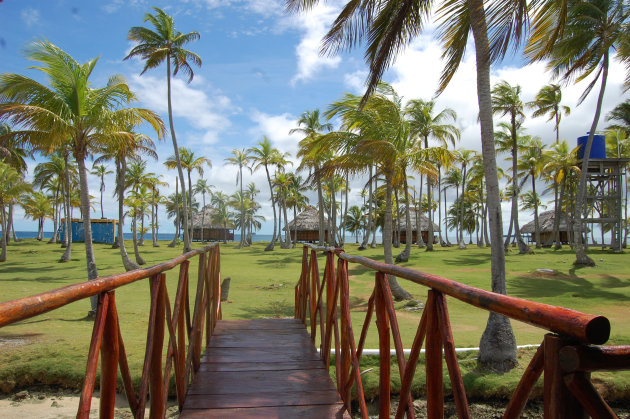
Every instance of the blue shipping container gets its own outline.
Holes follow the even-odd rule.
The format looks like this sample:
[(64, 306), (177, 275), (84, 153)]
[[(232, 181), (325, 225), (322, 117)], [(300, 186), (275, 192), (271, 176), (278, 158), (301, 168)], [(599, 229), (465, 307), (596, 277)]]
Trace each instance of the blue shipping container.
[[(92, 234), (92, 242), (97, 243), (114, 244), (116, 239), (116, 234), (117, 230), (116, 225), (119, 220), (101, 219), (91, 220)], [(71, 225), (73, 242), (85, 242), (85, 231), (82, 219), (72, 219)], [(59, 229), (59, 234), (62, 241), (65, 239), (65, 219), (62, 219)]]

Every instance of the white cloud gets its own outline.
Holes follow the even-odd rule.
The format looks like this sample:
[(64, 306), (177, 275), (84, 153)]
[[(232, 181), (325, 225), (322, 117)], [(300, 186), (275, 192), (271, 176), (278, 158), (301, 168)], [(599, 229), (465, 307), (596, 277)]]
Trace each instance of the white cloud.
[[(185, 119), (194, 128), (199, 131), (199, 136), (204, 143), (215, 143), (218, 139), (218, 135), (232, 125), (227, 115), (239, 110), (231, 104), (230, 99), (219, 92), (207, 92), (208, 88), (202, 77), (196, 77), (190, 85), (178, 78), (172, 79), (172, 105), (174, 117)], [(163, 114), (167, 112), (167, 104), (166, 79), (146, 76), (132, 75), (130, 82), (132, 88), (137, 94), (139, 98), (147, 107)]]
[(286, 20), (293, 27), (304, 32), (300, 42), (296, 47), (296, 55), (298, 60), (297, 67), (297, 73), (290, 82), (293, 85), (300, 81), (307, 81), (313, 77), (317, 72), (327, 68), (332, 69), (337, 68), (341, 61), (341, 58), (337, 56), (329, 57), (320, 55), (321, 40), (327, 32), (331, 24), (339, 13), (339, 8), (322, 2), (307, 13), (292, 16)]
[(20, 15), (22, 20), (26, 25), (27, 27), (31, 27), (39, 23), (39, 21), (40, 15), (39, 10), (32, 8), (29, 7), (22, 10)]
[(350, 73), (344, 75), (344, 85), (357, 95), (362, 94), (365, 90), (365, 82), (368, 75), (368, 71), (364, 70), (357, 70), (356, 72)]
[(263, 135), (267, 136), (274, 146), (284, 152), (288, 152), (292, 155), (292, 160), (296, 162), (295, 157), (298, 148), (298, 144), (301, 138), (299, 133), (289, 134), (290, 130), (297, 127), (297, 118), (290, 114), (286, 113), (279, 115), (271, 115), (258, 111), (252, 113), (251, 119), (256, 125), (249, 131), (252, 136), (260, 139)]

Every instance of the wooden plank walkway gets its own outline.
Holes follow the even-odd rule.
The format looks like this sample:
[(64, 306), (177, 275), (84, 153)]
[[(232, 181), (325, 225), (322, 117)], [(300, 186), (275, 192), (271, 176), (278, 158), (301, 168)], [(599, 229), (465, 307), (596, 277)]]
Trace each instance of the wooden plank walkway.
[(221, 320), (217, 324), (208, 349), (202, 358), (199, 372), (190, 386), (180, 418), (217, 418), (221, 417), (240, 418), (350, 418), (336, 389), (303, 324), (297, 319), (266, 319), (262, 320)]

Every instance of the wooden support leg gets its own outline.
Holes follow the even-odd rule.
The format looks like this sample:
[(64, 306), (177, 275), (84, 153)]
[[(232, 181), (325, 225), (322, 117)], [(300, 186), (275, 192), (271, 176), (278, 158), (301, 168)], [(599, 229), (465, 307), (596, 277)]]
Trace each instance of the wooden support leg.
[(430, 305), (434, 308), (428, 313), (428, 320), (426, 342), (426, 376), (427, 398), (427, 406), (428, 418), (437, 419), (443, 418), (444, 414), (443, 378), (442, 357), (442, 338), (439, 325), (439, 318), (437, 314), (436, 291), (430, 290), (428, 294), (433, 303)]
[(380, 377), (379, 386), (379, 418), (389, 418), (390, 412), (390, 335), (389, 322), (386, 303), (385, 304), (382, 288), (379, 283), (378, 272), (375, 283), (375, 303), (376, 319), (379, 338)]
[(150, 419), (160, 419), (164, 417), (165, 413), (166, 402), (163, 396), (162, 365), (162, 354), (164, 338), (165, 314), (164, 299), (165, 275), (161, 274), (151, 279), (159, 281), (155, 322), (154, 327), (154, 337), (151, 356), (149, 387), (150, 399)]
[(115, 408), (117, 379), (119, 352), (118, 331), (118, 320), (116, 310), (114, 295), (114, 291), (109, 291), (109, 303), (106, 316), (101, 347), (101, 371), (100, 394), (100, 418), (113, 418)]
[(562, 347), (574, 343), (569, 340), (552, 334), (546, 334), (544, 340), (544, 415), (545, 419), (577, 419), (586, 417), (586, 413), (577, 398), (573, 395), (565, 384), (563, 378), (564, 374), (559, 361), (559, 352)]

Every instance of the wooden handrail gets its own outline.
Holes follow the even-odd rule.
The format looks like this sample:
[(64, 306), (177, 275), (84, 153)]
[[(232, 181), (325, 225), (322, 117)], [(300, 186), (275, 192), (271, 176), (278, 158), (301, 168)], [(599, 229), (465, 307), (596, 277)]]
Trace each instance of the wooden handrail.
[(181, 255), (170, 260), (144, 269), (140, 269), (105, 277), (100, 277), (93, 280), (70, 285), (46, 292), (18, 299), (0, 303), (0, 328), (13, 323), (54, 310), (70, 303), (109, 291), (136, 281), (149, 278), (155, 275), (172, 269), (183, 262), (208, 251), (219, 243), (213, 243), (201, 249), (196, 249)]
[(362, 265), (379, 272), (390, 274), (439, 291), (473, 306), (495, 312), (520, 321), (566, 336), (572, 337), (584, 343), (597, 344), (602, 344), (608, 341), (610, 333), (610, 322), (606, 317), (602, 316), (587, 314), (574, 310), (536, 302), (496, 293), (466, 285), (449, 279), (404, 267), (385, 264), (368, 258), (339, 253), (339, 258)]
[[(426, 341), (427, 410), (429, 417), (443, 417), (442, 356), (447, 366), (459, 418), (469, 418), (470, 414), (462, 377), (457, 360), (445, 296), (450, 296), (470, 305), (506, 316), (554, 332), (547, 335), (526, 370), (505, 412), (504, 418), (515, 418), (519, 417), (538, 378), (544, 373), (545, 418), (581, 417), (585, 411), (595, 417), (617, 417), (592, 386), (588, 371), (630, 369), (630, 347), (594, 347), (589, 344), (604, 344), (611, 334), (608, 318), (500, 294), (462, 284), (445, 278), (408, 268), (381, 263), (368, 258), (345, 254), (343, 249), (308, 245), (304, 246), (301, 275), (295, 290), (295, 315), (311, 328), (311, 335), (314, 342), (317, 328), (324, 325), (320, 355), (326, 366), (329, 367), (331, 347), (335, 350), (337, 386), (342, 399), (350, 411), (351, 389), (355, 384), (361, 417), (367, 418), (367, 409), (358, 367), (371, 318), (375, 312), (379, 338), (380, 376), (380, 418), (389, 417), (390, 347), (392, 340), (397, 355), (401, 384), (400, 400), (396, 414), (396, 419), (414, 417), (410, 388), (422, 345)], [(428, 287), (428, 298), (406, 363), (405, 360), (387, 275), (391, 275)], [(369, 301), (358, 345), (355, 347), (353, 326), (349, 311), (348, 263), (359, 264), (375, 272), (375, 286)], [(323, 252), (326, 257), (326, 268), (320, 283), (317, 252)], [(336, 254), (338, 259), (336, 273), (333, 259)]]
[[(132, 271), (64, 287), (48, 292), (11, 301), (0, 303), (0, 327), (50, 311), (76, 301), (95, 295), (99, 297), (87, 360), (86, 373), (77, 414), (78, 419), (89, 418), (99, 358), (101, 362), (101, 380), (100, 417), (114, 417), (118, 370), (120, 371), (126, 395), (134, 418), (144, 419), (147, 394), (150, 394), (150, 418), (160, 418), (165, 416), (169, 384), (173, 369), (178, 405), (182, 408), (188, 386), (199, 369), (204, 332), (208, 343), (217, 321), (222, 317), (220, 299), (220, 256), (218, 242), (205, 247), (188, 252), (171, 260), (145, 269)], [(149, 279), (151, 300), (144, 357), (139, 389), (137, 396), (133, 386), (115, 302), (115, 289), (142, 279)], [(189, 269), (190, 259), (199, 255), (198, 277), (194, 299), (194, 308), (191, 321), (189, 290)], [(179, 270), (177, 290), (172, 310), (166, 284), (166, 272), (178, 266)], [(163, 356), (166, 338), (167, 342), (166, 360)]]

